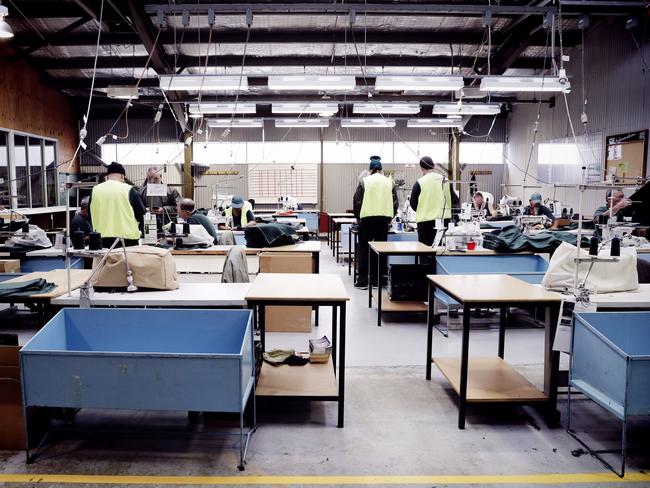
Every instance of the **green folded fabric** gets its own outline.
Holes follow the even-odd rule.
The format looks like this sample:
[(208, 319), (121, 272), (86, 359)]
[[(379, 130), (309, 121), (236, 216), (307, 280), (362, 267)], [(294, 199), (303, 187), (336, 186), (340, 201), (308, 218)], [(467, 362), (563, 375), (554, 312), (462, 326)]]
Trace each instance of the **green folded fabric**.
[(48, 283), (44, 278), (39, 278), (30, 280), (17, 282), (0, 282), (0, 297), (4, 298), (21, 297), (47, 293), (53, 290), (57, 286), (53, 283)]

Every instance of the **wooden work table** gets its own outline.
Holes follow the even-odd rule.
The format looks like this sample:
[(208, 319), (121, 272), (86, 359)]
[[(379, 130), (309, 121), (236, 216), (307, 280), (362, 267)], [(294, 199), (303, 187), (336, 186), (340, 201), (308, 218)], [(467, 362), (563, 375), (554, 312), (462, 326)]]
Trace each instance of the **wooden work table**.
[[(431, 380), (431, 363), (435, 363), (460, 397), (459, 402), (458, 429), (464, 429), (466, 404), (471, 402), (545, 403), (548, 424), (553, 426), (560, 420), (557, 408), (557, 394), (559, 367), (559, 353), (552, 350), (562, 296), (535, 285), (529, 284), (508, 275), (489, 274), (485, 275), (428, 275), (429, 284), (428, 325), (426, 368), (426, 379)], [(550, 311), (545, 325), (544, 364), (544, 391), (540, 391), (504, 361), (506, 310), (510, 306), (546, 306)], [(434, 313), (433, 298), (436, 287), (462, 304), (463, 310), (461, 358), (432, 357), (432, 349)], [(469, 343), (471, 310), (475, 308), (496, 307), (500, 308), (500, 321), (497, 357), (469, 357)]]
[(261, 273), (252, 283), (246, 295), (249, 306), (255, 311), (260, 331), (263, 350), (265, 345), (265, 306), (270, 305), (299, 305), (332, 306), (332, 356), (328, 364), (312, 364), (294, 367), (282, 365), (276, 367), (264, 364), (261, 371), (256, 395), (277, 398), (290, 398), (301, 397), (309, 400), (334, 401), (338, 402), (338, 427), (344, 427), (346, 304), (350, 298), (339, 275), (335, 274), (299, 274)]

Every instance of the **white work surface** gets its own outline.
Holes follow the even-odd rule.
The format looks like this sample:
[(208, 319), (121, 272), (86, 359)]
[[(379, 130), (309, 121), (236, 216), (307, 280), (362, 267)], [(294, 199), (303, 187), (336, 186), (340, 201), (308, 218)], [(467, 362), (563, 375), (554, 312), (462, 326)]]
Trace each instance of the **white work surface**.
[[(92, 302), (94, 306), (162, 307), (223, 307), (230, 306), (242, 307), (246, 306), (245, 296), (251, 283), (180, 283), (178, 289), (165, 291), (137, 291), (132, 293), (124, 292), (117, 293), (95, 292)], [(66, 293), (51, 302), (55, 305), (68, 306), (79, 306), (79, 290), (74, 290), (69, 297)]]
[[(196, 273), (221, 274), (223, 269), (226, 258), (226, 255), (208, 255), (204, 256), (196, 255), (173, 255), (176, 266), (177, 273)], [(259, 255), (246, 255), (249, 273), (258, 274), (259, 266)]]
[(635, 291), (597, 294), (590, 295), (590, 302), (596, 304), (598, 309), (617, 308), (645, 308), (650, 309), (650, 283), (639, 284), (639, 289)]

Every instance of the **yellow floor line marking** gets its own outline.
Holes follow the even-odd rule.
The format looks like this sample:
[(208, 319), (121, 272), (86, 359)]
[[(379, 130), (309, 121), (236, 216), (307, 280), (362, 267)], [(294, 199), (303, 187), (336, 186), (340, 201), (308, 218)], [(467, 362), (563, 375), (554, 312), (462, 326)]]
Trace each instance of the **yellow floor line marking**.
[(0, 483), (20, 483), (101, 484), (145, 485), (423, 485), (427, 484), (478, 485), (488, 485), (515, 484), (534, 485), (538, 484), (551, 485), (587, 483), (650, 483), (650, 473), (632, 472), (621, 478), (612, 473), (582, 473), (515, 475), (433, 475), (411, 476), (264, 476), (252, 475), (230, 476), (150, 476), (100, 475), (44, 474), (0, 474)]

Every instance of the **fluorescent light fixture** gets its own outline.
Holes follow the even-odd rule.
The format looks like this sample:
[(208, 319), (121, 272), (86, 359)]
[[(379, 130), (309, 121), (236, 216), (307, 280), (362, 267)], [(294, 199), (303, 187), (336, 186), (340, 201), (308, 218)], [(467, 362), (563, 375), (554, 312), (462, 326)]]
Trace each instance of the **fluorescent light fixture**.
[(354, 76), (347, 76), (329, 75), (325, 76), (313, 75), (287, 75), (283, 76), (268, 76), (268, 87), (270, 90), (311, 91), (348, 91), (353, 90), (356, 86), (356, 80)]
[(211, 119), (207, 119), (207, 125), (210, 127), (243, 128), (261, 128), (264, 126), (263, 119), (259, 118), (243, 119), (215, 118)]
[(456, 114), (448, 114), (446, 118), (449, 119), (458, 119), (456, 120), (462, 119), (462, 115)]
[(449, 103), (435, 103), (433, 109), (433, 114), (456, 115), (495, 115), (500, 113), (501, 108), (500, 104), (471, 104)]
[(394, 127), (397, 122), (393, 119), (374, 118), (372, 119), (341, 119), (341, 127), (346, 128), (381, 128)]
[(5, 21), (5, 17), (9, 14), (7, 6), (0, 5), (0, 39), (9, 39), (14, 37), (13, 31), (9, 24)]
[(314, 119), (304, 118), (296, 118), (294, 119), (275, 119), (275, 127), (280, 128), (297, 128), (301, 127), (318, 128), (324, 128), (329, 127), (329, 119), (312, 118)]
[(246, 77), (241, 77), (241, 86), (239, 76), (209, 75), (204, 76), (200, 75), (160, 75), (160, 88), (163, 90), (181, 90), (204, 91), (242, 91), (248, 89), (248, 81)]
[(557, 76), (508, 77), (506, 76), (494, 76), (486, 77), (481, 80), (480, 90), (486, 92), (563, 92), (570, 93), (570, 84), (565, 74), (563, 77)]
[(355, 103), (353, 106), (353, 113), (364, 114), (416, 114), (420, 112), (420, 105), (416, 103), (379, 103), (366, 102), (362, 103)]
[(107, 95), (109, 98), (120, 99), (126, 100), (137, 99), (139, 95), (138, 86), (129, 86), (109, 85), (107, 89)]
[(428, 91), (454, 91), (463, 88), (464, 82), (462, 76), (377, 76), (375, 83), (375, 90), (380, 91), (403, 91), (407, 90)]
[(273, 103), (271, 109), (272, 113), (281, 114), (298, 114), (302, 113), (309, 114), (320, 114), (322, 113), (333, 114), (338, 112), (339, 108), (338, 103), (316, 102), (299, 102), (297, 103)]
[(256, 113), (256, 105), (253, 103), (237, 103), (235, 107), (235, 103), (202, 103), (200, 104), (190, 104), (189, 107), (190, 116), (199, 117), (206, 114), (252, 114)]
[(407, 122), (407, 127), (412, 128), (443, 128), (450, 127), (457, 128), (461, 128), (464, 126), (460, 120), (453, 119), (441, 118), (433, 119), (409, 119)]

